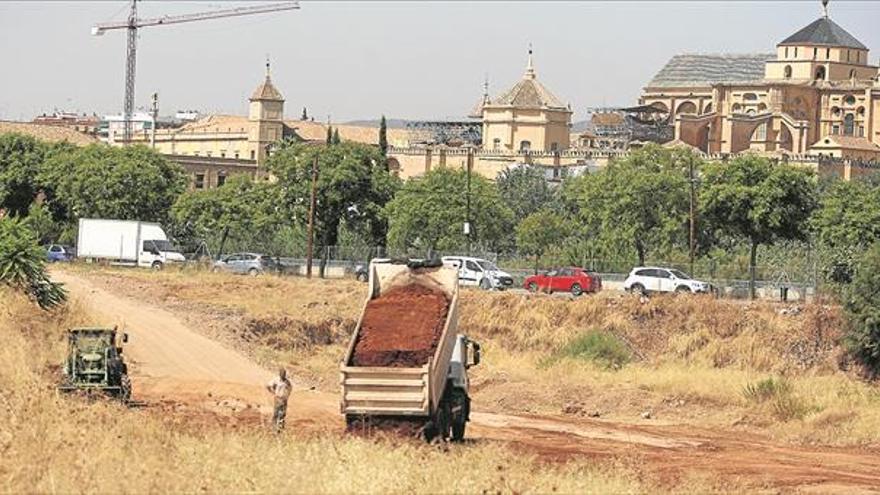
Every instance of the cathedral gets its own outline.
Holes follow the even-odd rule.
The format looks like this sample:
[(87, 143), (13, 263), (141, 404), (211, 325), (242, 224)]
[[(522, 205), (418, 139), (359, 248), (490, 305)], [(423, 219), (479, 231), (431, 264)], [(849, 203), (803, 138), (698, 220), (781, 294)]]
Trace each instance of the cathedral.
[(827, 4), (824, 15), (780, 42), (772, 54), (675, 55), (644, 88), (640, 102), (668, 114), (675, 131), (673, 144), (686, 144), (709, 154), (725, 154), (752, 152), (780, 156), (796, 156), (811, 155), (863, 161), (880, 161), (880, 83), (877, 66), (869, 63), (869, 49), (827, 15)]

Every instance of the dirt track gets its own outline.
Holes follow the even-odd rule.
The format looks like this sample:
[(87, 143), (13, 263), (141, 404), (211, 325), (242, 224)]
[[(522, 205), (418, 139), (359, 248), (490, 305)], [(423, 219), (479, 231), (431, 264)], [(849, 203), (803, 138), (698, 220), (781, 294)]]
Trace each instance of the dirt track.
[[(555, 417), (528, 417), (474, 412), (469, 435), (477, 441), (501, 441), (547, 459), (564, 460), (585, 456), (602, 460), (625, 459), (662, 480), (673, 481), (689, 475), (716, 476), (747, 483), (752, 486), (824, 493), (880, 493), (880, 457), (878, 453), (851, 449), (794, 447), (776, 444), (762, 437), (737, 431), (707, 430), (684, 425), (639, 425), (596, 420), (577, 420)], [(190, 329), (170, 312), (143, 302), (115, 295), (69, 272), (55, 272), (52, 277), (66, 284), (73, 298), (80, 301), (102, 320), (94, 324), (118, 325), (129, 333), (131, 341), (125, 350), (131, 363), (135, 397), (149, 403), (164, 402), (191, 408), (202, 408), (226, 415), (253, 415), (265, 419), (269, 410), (269, 398), (263, 387), (272, 375), (242, 355)], [(291, 419), (294, 424), (341, 430), (336, 395), (298, 389), (291, 398)]]

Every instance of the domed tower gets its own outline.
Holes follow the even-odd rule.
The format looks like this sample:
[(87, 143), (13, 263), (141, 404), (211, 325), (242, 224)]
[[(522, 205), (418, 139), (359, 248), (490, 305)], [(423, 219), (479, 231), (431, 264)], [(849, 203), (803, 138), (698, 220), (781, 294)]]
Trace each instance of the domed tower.
[(267, 157), (269, 146), (283, 138), (283, 115), (284, 99), (281, 94), (272, 83), (270, 75), (270, 65), (267, 60), (265, 79), (255, 90), (249, 99), (249, 116), (250, 128), (248, 139), (250, 154), (249, 158), (257, 161), (258, 165), (262, 165)]
[(852, 35), (828, 17), (827, 0), (823, 4), (824, 12), (823, 16), (801, 29), (778, 44), (776, 60), (767, 63), (765, 76), (769, 80), (789, 80), (796, 82), (815, 81), (819, 83), (826, 81), (867, 80), (873, 79), (877, 74), (877, 68), (868, 64), (869, 49)]
[(485, 96), (480, 109), (482, 113), (483, 125), (483, 148), (502, 151), (561, 151), (567, 149), (570, 144), (571, 109), (549, 91), (537, 78), (533, 63), (533, 57), (531, 47), (528, 53), (527, 68), (521, 80), (506, 92), (492, 100)]

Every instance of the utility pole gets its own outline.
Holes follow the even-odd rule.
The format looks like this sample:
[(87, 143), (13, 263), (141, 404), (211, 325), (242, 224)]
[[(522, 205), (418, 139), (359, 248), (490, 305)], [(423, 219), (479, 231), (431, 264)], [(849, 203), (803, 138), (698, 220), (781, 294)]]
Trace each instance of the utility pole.
[[(463, 230), (467, 238), (467, 255), (471, 256), (471, 175), (472, 161), (470, 155), (466, 162), (467, 166), (466, 195), (466, 217)], [(468, 150), (470, 154), (472, 150)]]
[(152, 118), (151, 135), (151, 148), (155, 150), (156, 129), (158, 117), (158, 93), (153, 93), (152, 98), (152, 103), (151, 114)]
[(694, 165), (694, 160), (689, 157), (688, 164), (690, 189), (689, 214), (689, 267), (690, 275), (694, 277), (695, 243), (696, 239), (695, 238), (696, 233), (695, 230), (696, 220), (695, 215), (696, 205), (695, 188)]
[(312, 261), (313, 255), (314, 233), (315, 214), (316, 204), (316, 195), (318, 171), (318, 156), (316, 153), (312, 166), (311, 188), (310, 197), (310, 203), (308, 220), (307, 249), (306, 276), (310, 279), (312, 275)]

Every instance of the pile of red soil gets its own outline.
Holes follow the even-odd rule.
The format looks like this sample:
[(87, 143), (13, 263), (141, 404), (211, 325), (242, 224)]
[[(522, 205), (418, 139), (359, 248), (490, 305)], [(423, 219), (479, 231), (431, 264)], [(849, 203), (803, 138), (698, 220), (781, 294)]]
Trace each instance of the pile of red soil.
[(368, 302), (362, 321), (362, 326), (354, 348), (351, 365), (355, 366), (396, 367), (420, 367), (426, 364), (435, 351), (442, 333), (450, 302), (444, 292), (416, 284), (412, 284), (395, 288)]

